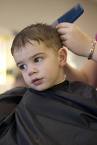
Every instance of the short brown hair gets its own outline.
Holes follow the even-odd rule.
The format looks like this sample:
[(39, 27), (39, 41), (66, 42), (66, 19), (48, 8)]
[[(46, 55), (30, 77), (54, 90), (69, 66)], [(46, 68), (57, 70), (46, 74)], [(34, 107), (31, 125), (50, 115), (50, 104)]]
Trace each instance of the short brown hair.
[(26, 45), (26, 43), (31, 41), (32, 40), (38, 41), (38, 42), (42, 41), (47, 47), (50, 47), (58, 49), (62, 47), (62, 44), (58, 33), (56, 29), (49, 25), (40, 23), (36, 23), (38, 24), (33, 24), (29, 26), (28, 26), (19, 32), (15, 37), (12, 44), (11, 50), (12, 56), (13, 54), (15, 49), (19, 49), (24, 46)]

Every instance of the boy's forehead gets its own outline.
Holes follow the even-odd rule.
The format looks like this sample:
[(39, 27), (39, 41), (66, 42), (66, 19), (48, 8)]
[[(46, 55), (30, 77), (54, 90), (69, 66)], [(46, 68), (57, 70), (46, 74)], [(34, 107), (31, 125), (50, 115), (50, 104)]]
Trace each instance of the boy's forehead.
[(14, 49), (15, 52), (21, 51), (28, 48), (33, 48), (31, 47), (35, 48), (38, 48), (40, 46), (45, 46), (45, 44), (41, 41), (31, 40), (30, 39), (27, 43), (18, 47), (16, 46)]
[(39, 53), (46, 53), (48, 50), (44, 44), (45, 43), (39, 43), (36, 41), (31, 41), (31, 43), (27, 43), (26, 45), (21, 47), (14, 50), (13, 56), (16, 61), (22, 60), (27, 58), (30, 57), (31, 57)]
[(31, 49), (32, 47), (33, 49), (39, 47), (40, 44), (36, 41), (32, 40), (34, 41), (30, 41), (26, 43), (27, 44), (20, 46), (22, 47), (14, 47), (14, 53), (13, 54), (15, 55), (26, 51)]

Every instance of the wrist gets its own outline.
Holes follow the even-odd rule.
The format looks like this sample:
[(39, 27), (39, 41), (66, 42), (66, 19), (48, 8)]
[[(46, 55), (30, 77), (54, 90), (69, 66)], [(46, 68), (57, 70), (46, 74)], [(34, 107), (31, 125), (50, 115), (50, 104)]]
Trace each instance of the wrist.
[(91, 38), (87, 36), (88, 37), (85, 36), (82, 42), (82, 46), (81, 46), (83, 51), (82, 54), (83, 57), (87, 57), (88, 58), (90, 51), (90, 50), (92, 46), (91, 45), (92, 39)]

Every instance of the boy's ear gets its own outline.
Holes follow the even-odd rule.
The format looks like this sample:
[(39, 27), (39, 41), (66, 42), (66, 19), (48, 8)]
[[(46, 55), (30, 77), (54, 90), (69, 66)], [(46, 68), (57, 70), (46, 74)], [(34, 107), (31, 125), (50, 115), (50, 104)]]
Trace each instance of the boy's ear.
[(66, 47), (63, 47), (59, 49), (58, 53), (59, 61), (59, 65), (61, 66), (65, 66), (65, 65), (67, 62), (67, 52)]

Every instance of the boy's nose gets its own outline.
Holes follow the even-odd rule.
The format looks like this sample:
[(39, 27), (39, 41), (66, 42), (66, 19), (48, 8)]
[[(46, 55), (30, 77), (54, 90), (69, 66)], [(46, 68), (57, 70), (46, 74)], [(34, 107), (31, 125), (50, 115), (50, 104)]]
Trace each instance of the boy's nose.
[(28, 69), (28, 75), (30, 76), (36, 73), (37, 73), (37, 69), (34, 67), (32, 67)]

